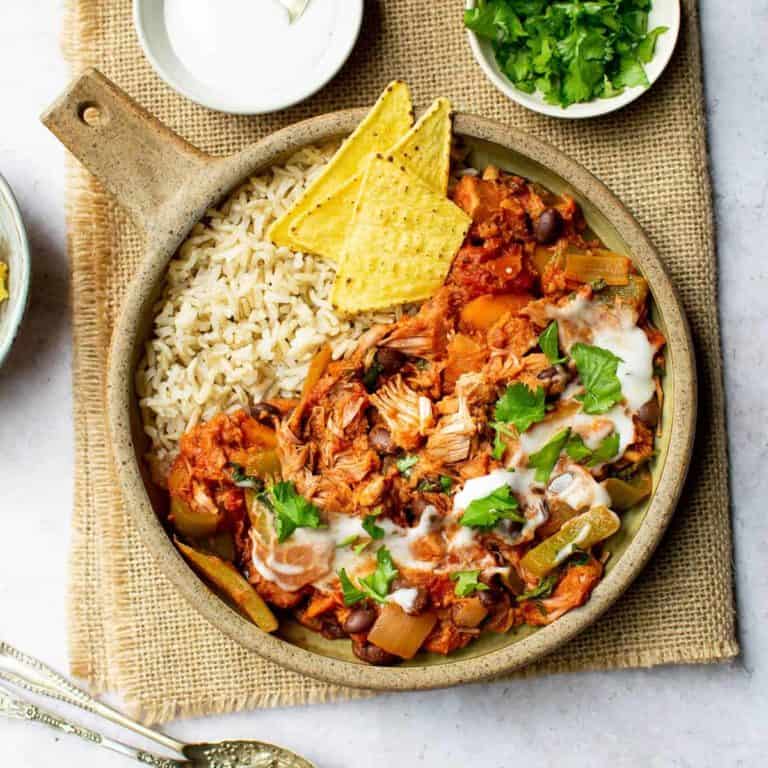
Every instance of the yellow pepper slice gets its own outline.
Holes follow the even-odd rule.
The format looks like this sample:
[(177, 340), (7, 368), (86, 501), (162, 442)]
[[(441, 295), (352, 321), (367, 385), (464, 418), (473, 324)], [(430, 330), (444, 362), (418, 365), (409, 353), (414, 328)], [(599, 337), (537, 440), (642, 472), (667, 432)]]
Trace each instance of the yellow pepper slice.
[(643, 468), (626, 481), (619, 478), (612, 477), (605, 480), (603, 486), (611, 497), (612, 507), (621, 511), (627, 510), (635, 506), (649, 497), (652, 491), (652, 478), (651, 473), (647, 468)]
[(232, 564), (224, 561), (213, 555), (207, 555), (176, 540), (176, 545), (196, 570), (239, 607), (247, 617), (265, 632), (274, 632), (278, 627), (278, 622), (271, 610), (249, 582), (240, 574)]
[(598, 506), (567, 521), (560, 530), (526, 553), (520, 564), (527, 573), (540, 578), (550, 572), (572, 554), (579, 550), (585, 550), (615, 533), (620, 528), (620, 520), (616, 514), (606, 507)]
[(216, 531), (223, 516), (212, 511), (202, 510), (193, 510), (188, 503), (177, 497), (171, 497), (170, 520), (177, 532), (186, 538), (197, 539), (212, 536)]

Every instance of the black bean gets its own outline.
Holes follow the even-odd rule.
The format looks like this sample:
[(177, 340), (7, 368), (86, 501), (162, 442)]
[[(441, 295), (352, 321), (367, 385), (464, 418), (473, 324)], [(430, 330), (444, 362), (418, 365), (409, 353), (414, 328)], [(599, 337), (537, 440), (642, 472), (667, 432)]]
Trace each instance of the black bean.
[(660, 410), (657, 397), (655, 395), (639, 409), (637, 415), (640, 420), (649, 427), (653, 429), (658, 425), (660, 416)]
[(535, 224), (534, 229), (535, 238), (539, 244), (546, 245), (555, 242), (559, 236), (562, 229), (562, 218), (560, 214), (556, 209), (547, 208), (539, 217)]
[(558, 375), (558, 368), (555, 366), (551, 366), (541, 371), (537, 376), (537, 379), (541, 380), (545, 380), (553, 378)]
[(387, 428), (382, 425), (377, 425), (372, 428), (369, 433), (369, 442), (373, 449), (379, 453), (386, 454), (394, 453), (398, 448), (392, 439), (391, 435)]
[(477, 594), (484, 607), (490, 609), (502, 600), (502, 597), (500, 592), (494, 589), (479, 591)]
[(382, 375), (392, 375), (400, 370), (406, 362), (406, 356), (397, 350), (383, 347), (376, 352), (376, 361), (381, 368)]
[(346, 637), (350, 633), (344, 629), (334, 616), (330, 616), (324, 620), (321, 627), (321, 632), (322, 636), (328, 639), (340, 639)]
[(345, 621), (343, 626), (345, 631), (350, 634), (362, 633), (368, 631), (377, 619), (377, 612), (371, 608), (355, 608), (349, 615)]
[(384, 666), (393, 664), (398, 661), (398, 657), (385, 651), (372, 643), (365, 642), (359, 643), (353, 642), (352, 648), (355, 655), (364, 662), (374, 665)]

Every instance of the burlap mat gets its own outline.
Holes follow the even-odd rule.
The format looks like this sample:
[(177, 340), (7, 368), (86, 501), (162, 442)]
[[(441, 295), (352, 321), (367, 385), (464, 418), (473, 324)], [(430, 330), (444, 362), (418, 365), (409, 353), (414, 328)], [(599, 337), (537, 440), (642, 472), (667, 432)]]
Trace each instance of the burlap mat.
[[(650, 93), (622, 112), (592, 121), (560, 121), (537, 116), (511, 103), (493, 89), (472, 58), (462, 28), (460, 0), (369, 0), (362, 34), (354, 54), (338, 78), (309, 102), (277, 115), (249, 118), (210, 113), (175, 94), (157, 78), (140, 51), (131, 22), (130, 0), (68, 0), (64, 47), (74, 72), (94, 64), (162, 120), (199, 147), (216, 154), (231, 153), (275, 129), (305, 117), (339, 108), (370, 104), (388, 80), (397, 77), (407, 80), (418, 104), (440, 95), (451, 97), (456, 107), (519, 126), (558, 146), (603, 179), (633, 211), (659, 249), (684, 300), (695, 338), (701, 385), (700, 430), (688, 488), (665, 541), (638, 582), (599, 624), (524, 674), (722, 660), (736, 655), (726, 449), (711, 202), (707, 163), (696, 0), (685, 0), (682, 36), (670, 68)], [(118, 497), (110, 460), (103, 397), (107, 345), (122, 291), (139, 256), (139, 240), (125, 216), (85, 171), (72, 162), (69, 179), (69, 234), (73, 276), (75, 355), (76, 492), (71, 564), (70, 635), (73, 673), (88, 679), (98, 690), (115, 689), (148, 721), (252, 707), (303, 703), (356, 694), (278, 668), (239, 648), (200, 618), (173, 590), (136, 536)], [(289, 51), (283, 66), (292, 66)]]

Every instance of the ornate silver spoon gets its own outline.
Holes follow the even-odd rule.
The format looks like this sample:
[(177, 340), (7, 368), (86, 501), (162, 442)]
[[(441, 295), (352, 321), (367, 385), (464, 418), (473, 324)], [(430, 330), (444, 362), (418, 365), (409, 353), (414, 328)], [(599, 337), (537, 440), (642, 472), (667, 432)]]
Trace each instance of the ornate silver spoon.
[(4, 642), (0, 642), (0, 679), (27, 691), (63, 702), (109, 720), (183, 756), (181, 760), (161, 757), (120, 742), (49, 712), (19, 698), (7, 688), (0, 687), (0, 715), (42, 723), (130, 757), (155, 768), (175, 768), (182, 765), (191, 768), (316, 768), (311, 763), (287, 749), (259, 741), (227, 741), (215, 743), (186, 744), (136, 722), (94, 698), (43, 663), (25, 654)]

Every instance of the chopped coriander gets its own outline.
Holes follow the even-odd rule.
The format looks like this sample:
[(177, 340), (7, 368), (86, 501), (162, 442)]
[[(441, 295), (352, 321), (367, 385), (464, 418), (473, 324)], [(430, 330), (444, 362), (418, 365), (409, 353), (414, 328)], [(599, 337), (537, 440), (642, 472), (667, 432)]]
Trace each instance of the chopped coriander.
[(592, 452), (586, 445), (580, 435), (572, 433), (567, 442), (565, 448), (567, 455), (573, 460), (577, 462), (581, 462), (591, 457)]
[(377, 569), (367, 576), (358, 580), (358, 587), (354, 586), (345, 569), (341, 569), (338, 574), (342, 588), (345, 606), (352, 605), (368, 597), (380, 603), (385, 603), (392, 583), (399, 573), (392, 561), (390, 552), (383, 546), (377, 553)]
[(496, 403), (494, 417), (497, 422), (510, 423), (514, 425), (519, 432), (524, 432), (533, 424), (544, 419), (546, 414), (545, 399), (545, 393), (543, 387), (538, 387), (534, 392), (521, 382), (517, 382), (507, 388), (504, 394)]
[(396, 460), (396, 466), (399, 472), (406, 478), (410, 477), (412, 469), (418, 462), (418, 456), (406, 455)]
[(609, 461), (615, 457), (619, 450), (619, 433), (613, 432), (612, 434), (603, 439), (597, 448), (593, 453), (588, 463), (588, 467), (594, 467)]
[(617, 432), (613, 432), (601, 441), (597, 448), (593, 451), (585, 444), (580, 436), (574, 433), (569, 438), (565, 449), (568, 456), (575, 461), (582, 463), (586, 462), (588, 467), (594, 467), (609, 461), (616, 456), (619, 450), (620, 440), (619, 436)]
[(278, 482), (262, 495), (263, 500), (269, 505), (274, 513), (274, 520), (278, 541), (282, 543), (289, 538), (296, 528), (303, 527), (319, 528), (321, 524), (320, 512), (318, 508), (302, 496), (297, 493), (292, 482)]
[(541, 334), (538, 339), (539, 345), (551, 364), (556, 365), (565, 361), (567, 358), (559, 356), (559, 348), (558, 325), (557, 321), (552, 321)]
[(445, 475), (440, 475), (438, 480), (434, 480), (425, 478), (420, 481), (417, 486), (417, 491), (426, 493), (429, 492), (435, 492), (450, 493), (453, 485), (453, 479)]
[(538, 585), (529, 590), (527, 590), (517, 597), (518, 602), (531, 599), (542, 599), (550, 596), (558, 580), (558, 573), (552, 573), (543, 577), (540, 581)]
[(261, 490), (263, 487), (263, 482), (258, 477), (247, 475), (244, 467), (238, 464), (230, 462), (227, 466), (232, 470), (232, 481), (237, 487), (257, 490)]
[(359, 555), (368, 547), (371, 542), (368, 540), (359, 543), (352, 548), (353, 554)]
[(446, 475), (439, 475), (439, 483), (442, 491), (447, 494), (452, 490), (453, 484), (454, 482), (452, 478)]
[(479, 581), (480, 570), (468, 570), (466, 571), (459, 571), (455, 572), (450, 575), (451, 580), (456, 581), (455, 594), (460, 597), (467, 597), (477, 591), (484, 591), (490, 589), (487, 585)]
[(384, 537), (386, 533), (385, 529), (375, 524), (377, 514), (365, 516), (362, 527), (371, 538), (373, 540), (378, 540)]
[(502, 437), (502, 432), (497, 429), (494, 439), (492, 454), (492, 458), (500, 462), (503, 458), (507, 447)]
[(626, 87), (637, 85), (648, 86), (648, 80), (643, 65), (652, 61), (658, 37), (668, 30), (664, 26), (648, 31), (648, 16), (652, 0), (564, 0), (558, 3), (547, 0), (478, 0), (475, 7), (464, 12), (464, 24), (480, 37), (491, 41), (498, 66), (516, 87), (526, 93), (541, 92), (547, 102), (567, 107), (574, 103), (616, 96)]
[(483, 498), (472, 501), (464, 512), (460, 521), (461, 525), (469, 527), (490, 530), (502, 519), (507, 519), (524, 524), (525, 519), (518, 511), (519, 504), (508, 485), (504, 484), (487, 496)]
[(358, 536), (356, 534), (352, 534), (346, 537), (341, 541), (337, 543), (336, 548), (344, 548), (349, 546), (353, 544), (357, 541)]
[(577, 395), (576, 399), (581, 401), (585, 412), (591, 414), (599, 414), (604, 413), (622, 399), (621, 383), (617, 375), (617, 369), (621, 359), (608, 350), (599, 347), (580, 343), (572, 346), (571, 353), (574, 360), (582, 383), (587, 391), (582, 395)]
[(565, 428), (559, 432), (553, 437), (538, 451), (532, 454), (528, 458), (528, 466), (535, 469), (535, 480), (541, 483), (545, 483), (548, 481), (552, 471), (559, 458), (560, 454), (567, 442), (570, 432), (570, 428)]
[(587, 552), (579, 551), (569, 558), (568, 563), (569, 566), (582, 566), (588, 563), (591, 559), (590, 555)]

